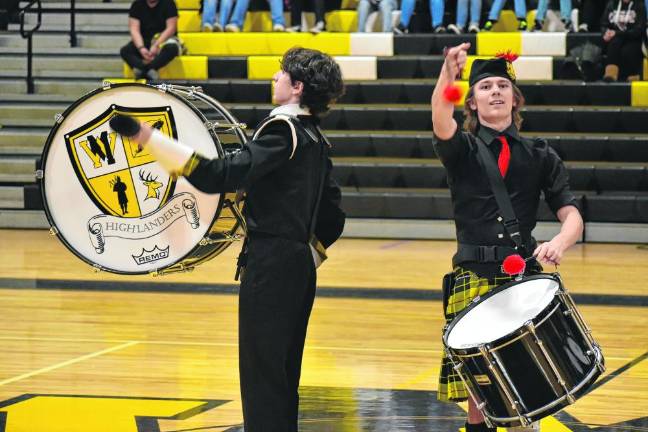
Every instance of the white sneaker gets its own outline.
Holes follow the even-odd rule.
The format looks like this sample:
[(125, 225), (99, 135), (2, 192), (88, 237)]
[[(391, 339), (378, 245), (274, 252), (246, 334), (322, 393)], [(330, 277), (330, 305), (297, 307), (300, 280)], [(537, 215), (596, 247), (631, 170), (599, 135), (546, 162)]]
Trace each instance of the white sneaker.
[(461, 34), (463, 33), (463, 29), (460, 27), (454, 24), (451, 24), (447, 26), (448, 33), (449, 32), (456, 34)]
[(293, 33), (300, 32), (301, 30), (301, 26), (290, 26), (285, 29), (285, 31), (289, 33)]
[(320, 21), (316, 23), (316, 25), (309, 30), (310, 33), (317, 34), (322, 32), (326, 30), (326, 26), (324, 21)]
[(221, 24), (219, 23), (215, 23), (213, 26), (213, 31), (216, 32), (223, 32), (223, 28)]
[(205, 32), (211, 32), (213, 31), (213, 27), (212, 25), (208, 23), (204, 23), (202, 27), (202, 31)]
[(236, 33), (240, 32), (240, 28), (238, 25), (234, 24), (227, 24), (225, 27), (225, 32), (229, 32)]
[(468, 28), (468, 32), (471, 33), (479, 33), (480, 29), (478, 24), (472, 23), (471, 23)]
[(277, 23), (279, 24), (273, 24), (273, 32), (285, 32), (286, 30), (285, 26), (282, 24)]

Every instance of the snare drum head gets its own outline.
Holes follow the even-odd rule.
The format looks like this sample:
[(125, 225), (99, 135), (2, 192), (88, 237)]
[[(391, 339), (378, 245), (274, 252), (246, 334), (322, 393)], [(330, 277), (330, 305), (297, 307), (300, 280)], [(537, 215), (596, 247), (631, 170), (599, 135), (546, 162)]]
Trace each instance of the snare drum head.
[(471, 348), (495, 341), (509, 334), (523, 326), (527, 321), (532, 320), (542, 312), (550, 303), (559, 288), (559, 283), (554, 279), (547, 276), (538, 276), (515, 283), (509, 287), (484, 298), (452, 322), (445, 339), (447, 344), (450, 348), (461, 349)]
[(220, 210), (220, 195), (203, 194), (182, 178), (175, 178), (166, 173), (146, 150), (139, 151), (136, 144), (112, 131), (107, 123), (115, 113), (124, 113), (147, 122), (167, 135), (178, 139), (206, 157), (217, 158), (221, 153), (218, 141), (206, 128), (201, 114), (181, 98), (149, 86), (131, 84), (97, 90), (78, 101), (67, 110), (48, 138), (43, 155), (43, 194), (47, 215), (62, 241), (80, 258), (105, 270), (120, 273), (147, 273), (176, 263), (189, 253), (205, 235)]

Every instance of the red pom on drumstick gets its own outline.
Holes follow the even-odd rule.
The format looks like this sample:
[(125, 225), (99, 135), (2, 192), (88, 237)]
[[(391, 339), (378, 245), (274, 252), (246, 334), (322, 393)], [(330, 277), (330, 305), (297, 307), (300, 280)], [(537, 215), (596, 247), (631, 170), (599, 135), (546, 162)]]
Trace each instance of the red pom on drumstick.
[(443, 96), (445, 100), (452, 103), (456, 103), (460, 101), (462, 97), (462, 90), (458, 85), (450, 84), (445, 88), (443, 92)]
[(521, 274), (525, 271), (526, 263), (524, 259), (518, 254), (508, 256), (503, 262), (502, 267), (503, 272), (511, 276)]
[(519, 55), (515, 53), (510, 50), (506, 51), (498, 52), (495, 56), (495, 57), (500, 58), (502, 58), (511, 63), (512, 63), (519, 58)]

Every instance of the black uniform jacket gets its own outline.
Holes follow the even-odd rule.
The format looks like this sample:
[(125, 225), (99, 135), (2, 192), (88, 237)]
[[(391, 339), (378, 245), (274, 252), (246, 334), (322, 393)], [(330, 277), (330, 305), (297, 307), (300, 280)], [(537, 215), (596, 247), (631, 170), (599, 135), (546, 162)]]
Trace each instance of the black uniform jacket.
[(209, 193), (231, 192), (241, 188), (246, 191), (245, 214), (249, 233), (276, 236), (302, 242), (308, 242), (311, 222), (317, 199), (322, 173), (324, 169), (324, 184), (314, 232), (319, 241), (327, 248), (341, 235), (344, 226), (345, 216), (339, 206), (341, 199), (340, 189), (330, 176), (332, 167), (327, 142), (317, 126), (319, 120), (295, 105), (286, 105), (273, 110), (269, 118), (260, 123), (253, 139), (239, 151), (218, 159), (206, 159), (196, 155), (188, 163), (184, 170), (187, 180), (199, 190)]

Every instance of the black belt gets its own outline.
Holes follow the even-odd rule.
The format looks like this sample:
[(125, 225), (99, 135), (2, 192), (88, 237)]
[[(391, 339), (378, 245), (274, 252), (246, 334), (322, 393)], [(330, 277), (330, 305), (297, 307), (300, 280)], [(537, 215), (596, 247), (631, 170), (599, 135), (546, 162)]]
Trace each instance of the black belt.
[(500, 262), (510, 255), (518, 254), (525, 255), (519, 251), (512, 247), (500, 246), (483, 246), (463, 244), (459, 244), (457, 253), (453, 256), (453, 264), (456, 265), (466, 262), (472, 262), (489, 263)]

